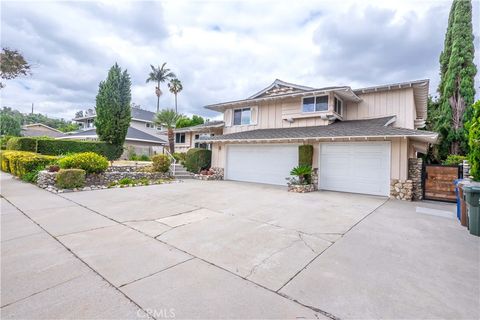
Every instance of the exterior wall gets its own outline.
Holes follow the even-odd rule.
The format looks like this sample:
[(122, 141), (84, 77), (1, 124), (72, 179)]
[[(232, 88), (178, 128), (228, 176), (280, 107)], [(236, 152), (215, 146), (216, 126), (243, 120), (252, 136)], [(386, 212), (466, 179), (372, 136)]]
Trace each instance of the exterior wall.
[[(394, 138), (392, 139), (387, 139), (387, 141), (391, 141), (390, 172), (390, 179), (407, 180), (408, 176), (408, 140), (401, 138)], [(222, 143), (217, 143), (212, 145), (212, 167), (225, 168), (226, 160), (226, 144)], [(311, 144), (314, 146), (313, 163), (313, 168), (317, 168), (318, 165), (320, 142), (311, 140), (313, 141), (305, 141), (304, 144)], [(351, 140), (336, 139), (334, 142), (347, 142)], [(386, 141), (381, 139), (370, 139), (367, 141)], [(364, 140), (356, 140), (359, 141), (366, 141)], [(351, 142), (355, 141), (353, 138)]]
[(385, 116), (397, 115), (397, 119), (393, 126), (414, 129), (414, 121), (416, 118), (416, 112), (414, 100), (413, 88), (406, 88), (408, 89), (403, 89), (357, 95), (363, 100), (358, 103), (347, 103), (344, 116), (344, 120), (352, 120), (374, 118)]
[(134, 128), (142, 131), (152, 135), (156, 135), (160, 132), (155, 127), (153, 128), (147, 128), (146, 126), (146, 122), (139, 121), (135, 120), (131, 120), (130, 125), (130, 126)]

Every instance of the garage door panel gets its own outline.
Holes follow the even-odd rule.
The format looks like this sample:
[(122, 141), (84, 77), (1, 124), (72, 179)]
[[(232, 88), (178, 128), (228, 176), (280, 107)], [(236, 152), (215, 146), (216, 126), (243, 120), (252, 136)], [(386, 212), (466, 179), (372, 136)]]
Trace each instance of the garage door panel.
[(322, 143), (320, 147), (319, 168), (319, 187), (323, 189), (338, 191), (362, 193), (380, 195), (388, 195), (389, 191), (390, 177), (390, 144), (386, 142), (370, 143)]
[(227, 145), (226, 179), (233, 180), (281, 185), (286, 185), (286, 180), (292, 168), (298, 165), (298, 145), (286, 144), (282, 145)]

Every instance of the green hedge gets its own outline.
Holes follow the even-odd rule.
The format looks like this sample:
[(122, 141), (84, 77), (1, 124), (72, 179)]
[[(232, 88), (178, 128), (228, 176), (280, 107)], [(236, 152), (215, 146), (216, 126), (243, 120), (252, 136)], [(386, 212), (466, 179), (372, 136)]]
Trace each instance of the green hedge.
[(93, 152), (84, 152), (82, 153), (77, 153), (66, 156), (58, 160), (60, 168), (65, 169), (82, 169), (86, 171), (86, 173), (100, 173), (105, 171), (108, 167), (108, 161), (105, 157)]
[(313, 145), (300, 145), (299, 148), (299, 166), (312, 166), (313, 162)]
[(194, 148), (189, 150), (186, 154), (185, 166), (187, 170), (194, 173), (198, 173), (202, 170), (210, 168), (211, 164), (211, 158), (212, 152), (209, 150), (198, 148)]
[(36, 152), (37, 146), (37, 140), (36, 138), (24, 137), (13, 137), (8, 140), (8, 141), (6, 145), (6, 149), (8, 150), (27, 151), (32, 152)]
[(58, 159), (58, 157), (52, 156), (48, 156), (37, 154), (32, 152), (18, 151), (3, 151), (0, 156), (1, 158), (1, 167), (2, 171), (8, 172), (12, 174), (21, 178), (25, 175), (34, 171), (40, 170), (44, 168), (48, 165), (55, 163)]
[(56, 178), (56, 186), (63, 189), (72, 189), (82, 187), (85, 185), (85, 178), (86, 172), (81, 169), (62, 169), (57, 173)]
[(123, 154), (123, 147), (109, 144), (104, 142), (92, 141), (66, 140), (61, 140), (41, 138), (19, 137), (9, 138), (6, 148), (9, 150), (13, 150), (37, 152), (46, 155), (63, 155), (71, 153), (92, 152), (105, 156), (109, 160), (116, 160)]

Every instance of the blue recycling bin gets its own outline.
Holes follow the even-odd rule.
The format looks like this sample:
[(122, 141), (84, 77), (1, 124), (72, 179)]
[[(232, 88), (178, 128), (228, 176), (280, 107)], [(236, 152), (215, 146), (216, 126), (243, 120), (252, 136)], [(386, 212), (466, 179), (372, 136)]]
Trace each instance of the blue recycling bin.
[(461, 205), (459, 193), (458, 186), (458, 184), (464, 180), (465, 179), (455, 179), (454, 181), (456, 197), (457, 201), (456, 203), (457, 205), (457, 217), (459, 221), (461, 218)]

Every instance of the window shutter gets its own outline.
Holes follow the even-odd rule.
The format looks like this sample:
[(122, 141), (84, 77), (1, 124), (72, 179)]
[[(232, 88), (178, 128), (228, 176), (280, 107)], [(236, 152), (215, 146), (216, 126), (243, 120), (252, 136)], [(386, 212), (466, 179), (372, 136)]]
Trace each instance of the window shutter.
[(226, 109), (224, 112), (224, 119), (225, 125), (226, 127), (230, 127), (232, 124), (232, 109)]
[(252, 107), (251, 108), (251, 123), (252, 125), (256, 125), (258, 122), (258, 107), (256, 106)]

